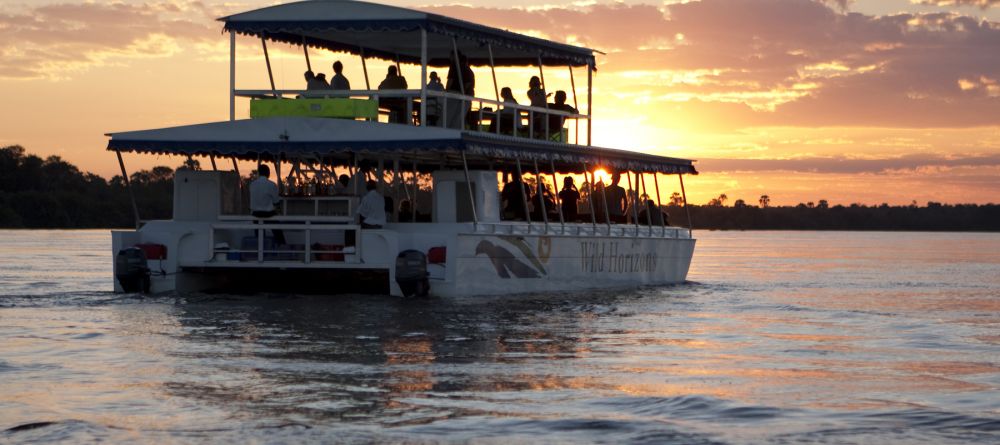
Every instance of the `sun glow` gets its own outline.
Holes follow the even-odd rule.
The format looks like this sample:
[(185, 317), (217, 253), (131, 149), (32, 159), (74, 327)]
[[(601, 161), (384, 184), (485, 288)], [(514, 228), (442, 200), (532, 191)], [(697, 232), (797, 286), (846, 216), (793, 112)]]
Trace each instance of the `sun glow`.
[(606, 184), (610, 184), (611, 176), (604, 168), (599, 168), (594, 171), (595, 182), (602, 182), (602, 181)]

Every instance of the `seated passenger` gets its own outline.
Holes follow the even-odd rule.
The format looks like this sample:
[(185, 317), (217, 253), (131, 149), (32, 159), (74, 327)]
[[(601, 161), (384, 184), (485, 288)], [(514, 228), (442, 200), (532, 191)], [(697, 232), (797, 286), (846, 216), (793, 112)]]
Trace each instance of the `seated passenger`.
[(501, 193), (501, 198), (503, 205), (504, 214), (514, 220), (527, 220), (527, 210), (525, 207), (525, 202), (531, 202), (531, 196), (530, 187), (521, 180), (520, 176), (514, 175), (512, 181), (506, 184)]
[[(647, 199), (645, 202), (645, 208), (639, 212), (639, 224), (651, 224), (654, 226), (669, 226), (669, 217), (668, 213), (659, 208), (653, 200)], [(649, 216), (647, 220), (647, 215)]]
[(366, 187), (368, 191), (361, 200), (357, 211), (362, 228), (368, 228), (379, 229), (386, 223), (385, 198), (377, 191), (377, 182), (373, 180), (367, 182)]
[[(269, 179), (270, 171), (268, 166), (263, 164), (258, 166), (258, 178), (251, 182), (249, 186), (251, 215), (257, 218), (270, 218), (277, 214), (276, 208), (280, 202), (280, 198), (277, 185)], [(272, 230), (275, 243), (280, 244), (285, 244), (285, 239), (282, 230)]]
[(335, 61), (332, 66), (335, 74), (334, 75), (330, 82), (329, 88), (333, 90), (351, 90), (349, 80), (342, 74), (343, 68), (343, 64), (339, 61)]
[(306, 82), (306, 89), (310, 91), (320, 90), (324, 90), (328, 88), (328, 86), (324, 80), (320, 80), (312, 71), (306, 71), (304, 75)]
[(410, 201), (404, 198), (400, 203), (398, 215), (397, 220), (399, 222), (413, 222), (414, 216), (412, 207)]
[[(431, 126), (437, 126), (441, 121), (442, 110), (441, 109), (441, 99), (436, 97), (428, 97), (427, 102), (427, 123)], [(430, 74), (430, 80), (426, 88), (430, 91), (444, 91), (444, 86), (436, 71), (432, 71)]]
[[(555, 93), (555, 102), (548, 105), (549, 110), (561, 111), (576, 114), (578, 114), (578, 110), (566, 103), (567, 96), (565, 91), (560, 90)], [(558, 115), (549, 115), (549, 135), (560, 134), (565, 122), (566, 116)]]
[[(380, 98), (379, 103), (380, 106), (389, 110), (389, 123), (407, 123), (406, 110), (406, 99), (401, 97), (392, 97), (390, 98)], [(407, 82), (403, 76), (398, 75), (396, 66), (392, 65), (388, 69), (386, 77), (378, 86), (378, 90), (403, 90), (407, 89)]]
[[(502, 109), (497, 111), (497, 118), (491, 121), (490, 126), (488, 131), (492, 133), (497, 133), (497, 125), (499, 122), (500, 128), (500, 133), (510, 135), (515, 135), (520, 128), (520, 113), (516, 108), (505, 106)], [(501, 99), (506, 103), (517, 105), (518, 103), (514, 97), (509, 87), (504, 87), (501, 91)]]

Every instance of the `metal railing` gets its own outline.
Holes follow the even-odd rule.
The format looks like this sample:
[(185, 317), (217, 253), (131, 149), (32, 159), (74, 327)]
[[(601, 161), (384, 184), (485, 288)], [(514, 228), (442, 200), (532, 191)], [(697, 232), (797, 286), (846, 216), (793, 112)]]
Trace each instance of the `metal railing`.
[[(338, 261), (346, 263), (360, 263), (361, 249), (360, 225), (347, 224), (284, 224), (279, 220), (271, 220), (276, 222), (264, 224), (262, 220), (257, 220), (253, 223), (226, 223), (212, 224), (208, 242), (211, 262), (295, 262), (307, 264), (317, 261)], [(281, 230), (286, 240), (292, 238), (302, 243), (286, 243), (283, 248), (272, 243), (274, 237), (266, 237), (266, 231)], [(336, 245), (331, 239), (346, 240), (349, 233), (353, 233), (354, 246)], [(248, 249), (243, 243), (251, 237), (256, 245)], [(238, 241), (238, 248), (233, 249), (230, 244)], [(266, 242), (268, 238), (272, 240), (271, 244)], [(217, 240), (227, 240), (218, 244)]]

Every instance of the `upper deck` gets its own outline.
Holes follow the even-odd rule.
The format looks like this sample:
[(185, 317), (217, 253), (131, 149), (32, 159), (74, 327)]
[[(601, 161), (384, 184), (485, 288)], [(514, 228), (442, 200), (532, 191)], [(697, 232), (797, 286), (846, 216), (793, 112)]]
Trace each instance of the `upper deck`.
[[(371, 3), (341, 0), (316, 0), (268, 7), (220, 18), (231, 41), (230, 86), (230, 120), (235, 120), (237, 99), (248, 98), (251, 117), (324, 117), (453, 129), (476, 133), (491, 133), (518, 139), (546, 140), (562, 144), (591, 145), (591, 74), (595, 68), (594, 50), (559, 43), (424, 12)], [(303, 79), (300, 89), (276, 89), (268, 46), (269, 41), (301, 46), (307, 71), (314, 71), (309, 49), (318, 48), (358, 56), (364, 76), (363, 89), (355, 73), (350, 90), (310, 85)], [(554, 96), (520, 104), (505, 99), (497, 82), (496, 67), (522, 67), (536, 69), (540, 89), (552, 94), (558, 89), (545, 83), (546, 68), (570, 69), (569, 85), (560, 85), (562, 103)], [(270, 84), (252, 89), (236, 89), (236, 35), (260, 39)], [(372, 58), (388, 61), (401, 72), (403, 67), (420, 69), (420, 80), (404, 86), (399, 83), (380, 88), (381, 73), (371, 76), (367, 65)], [(586, 105), (578, 96), (574, 68), (586, 70)], [(441, 84), (429, 86), (429, 71), (441, 69)]]

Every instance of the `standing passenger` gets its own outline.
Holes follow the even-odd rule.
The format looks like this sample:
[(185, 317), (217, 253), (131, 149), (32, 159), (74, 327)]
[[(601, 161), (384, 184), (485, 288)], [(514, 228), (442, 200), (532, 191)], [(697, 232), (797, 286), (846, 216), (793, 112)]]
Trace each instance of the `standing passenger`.
[[(469, 96), (474, 96), (475, 78), (472, 70), (468, 63), (468, 59), (463, 54), (459, 53), (457, 59), (452, 55), (452, 63), (447, 76), (446, 91)], [(447, 106), (446, 126), (450, 128), (463, 129), (471, 108), (471, 102), (466, 100), (452, 99), (448, 99)], [(459, 71), (461, 74), (461, 83), (459, 77)]]
[[(428, 96), (427, 103), (427, 124), (431, 126), (437, 126), (441, 119), (441, 107), (440, 98), (436, 97)], [(430, 74), (430, 80), (427, 85), (427, 91), (444, 91), (444, 86), (436, 71), (432, 71)]]
[[(389, 121), (392, 123), (407, 123), (406, 110), (406, 99), (399, 97), (393, 97), (391, 98), (383, 98), (379, 100), (380, 106), (389, 109)], [(405, 90), (408, 86), (405, 78), (397, 74), (397, 68), (394, 64), (388, 67), (387, 74), (385, 78), (378, 87), (379, 90)]]
[(624, 210), (628, 205), (628, 198), (625, 189), (618, 185), (620, 181), (620, 174), (616, 172), (612, 176), (612, 185), (608, 186), (605, 190), (608, 212), (612, 221), (620, 223), (624, 222)]
[(564, 178), (564, 186), (558, 195), (561, 202), (562, 210), (565, 221), (576, 222), (578, 215), (578, 202), (580, 198), (580, 194), (576, 187), (572, 177), (568, 176)]
[[(532, 107), (547, 108), (547, 98), (550, 94), (546, 93), (538, 76), (532, 76), (529, 82), (529, 89), (527, 93)], [(545, 131), (544, 127), (546, 120), (545, 113), (532, 109), (534, 132), (535, 137), (541, 136)]]
[[(280, 198), (278, 188), (276, 184), (269, 180), (270, 170), (268, 166), (263, 164), (258, 166), (258, 178), (251, 182), (249, 186), (251, 215), (256, 218), (270, 218), (277, 214), (276, 207), (280, 202)], [(274, 241), (278, 244), (285, 244), (285, 239), (282, 230), (272, 230), (274, 237)]]

